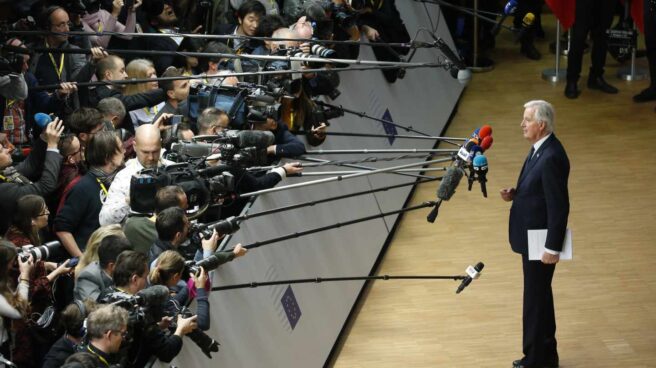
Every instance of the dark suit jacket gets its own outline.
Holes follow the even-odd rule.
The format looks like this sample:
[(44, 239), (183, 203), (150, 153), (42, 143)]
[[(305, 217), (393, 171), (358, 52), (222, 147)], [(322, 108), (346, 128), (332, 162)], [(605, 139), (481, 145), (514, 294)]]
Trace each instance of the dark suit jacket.
[(568, 180), (570, 167), (567, 155), (560, 141), (552, 134), (540, 147), (529, 162), (525, 162), (518, 180), (512, 206), (510, 211), (509, 230), (509, 239), (513, 251), (527, 255), (527, 229), (547, 229), (548, 233), (545, 245), (548, 249), (561, 252), (567, 225), (569, 211)]

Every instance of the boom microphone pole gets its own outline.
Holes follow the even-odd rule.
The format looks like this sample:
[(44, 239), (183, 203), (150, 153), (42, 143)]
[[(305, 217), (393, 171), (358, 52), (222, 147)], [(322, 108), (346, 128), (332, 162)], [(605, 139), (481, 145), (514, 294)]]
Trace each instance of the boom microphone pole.
[[(361, 137), (383, 138), (404, 139), (433, 140), (445, 141), (454, 140), (460, 140), (465, 141), (469, 138), (446, 137), (432, 136), (403, 135), (389, 134), (374, 134), (364, 133), (342, 132), (326, 132), (322, 134), (336, 136)], [(292, 132), (292, 134), (301, 135), (306, 133), (300, 132)]]
[[(243, 246), (244, 248), (249, 249), (257, 248), (262, 246), (308, 235), (320, 232), (354, 224), (388, 216), (393, 215), (400, 214), (411, 211), (430, 207), (434, 207), (437, 203), (436, 201), (428, 201), (421, 204), (404, 208), (402, 209), (386, 212), (359, 218), (343, 222), (340, 222), (318, 228), (301, 231), (263, 241), (259, 241)], [(231, 251), (234, 249), (230, 249), (226, 251)]]
[(414, 279), (429, 280), (464, 280), (469, 276), (459, 275), (446, 276), (440, 275), (411, 275), (403, 276), (384, 275), (380, 276), (363, 276), (341, 277), (332, 277), (324, 278), (320, 277), (300, 279), (260, 282), (254, 282), (239, 284), (213, 287), (211, 291), (218, 291), (239, 289), (246, 288), (254, 288), (262, 286), (269, 286), (295, 284), (308, 283), (320, 283), (325, 282), (348, 281), (373, 280), (410, 280)]
[[(352, 171), (329, 171), (321, 172), (323, 171), (311, 172), (301, 172), (296, 175), (302, 177), (307, 176), (313, 176), (336, 175), (345, 175), (357, 173), (368, 172), (361, 170), (356, 170)], [(445, 167), (439, 167), (437, 168), (420, 168), (402, 169), (394, 171), (388, 172), (385, 174), (392, 174), (412, 172), (420, 172), (441, 171), (445, 171), (448, 169)]]
[(336, 176), (328, 178), (320, 179), (282, 186), (241, 194), (238, 196), (242, 198), (249, 197), (297, 188), (338, 181), (376, 174), (407, 168), (451, 161), (451, 157), (446, 159), (439, 159), (401, 165), (353, 174)]
[(329, 154), (364, 154), (407, 153), (429, 153), (433, 155), (450, 155), (459, 151), (456, 149), (354, 149), (332, 150), (326, 150), (320, 149), (318, 150), (312, 150), (306, 151), (305, 155), (320, 154), (318, 155)]
[[(387, 120), (373, 117), (363, 112), (359, 112), (340, 106), (333, 105), (319, 100), (320, 101), (315, 101), (318, 105), (337, 109), (341, 109), (343, 111), (357, 116), (361, 118), (364, 118), (383, 123), (392, 125), (393, 126), (428, 137), (432, 137), (430, 135), (420, 131), (413, 129), (412, 126), (404, 126), (394, 122)], [(442, 141), (458, 146), (460, 146), (460, 144), (452, 142), (447, 139), (442, 139)], [(441, 66), (447, 68), (448, 64)]]
[(431, 178), (405, 183), (382, 187), (374, 189), (352, 193), (339, 196), (335, 196), (323, 199), (310, 201), (305, 202), (271, 209), (251, 214), (245, 214), (238, 216), (241, 221), (253, 218), (296, 209), (339, 200), (354, 197), (400, 188), (412, 185), (416, 185), (441, 180), (441, 178)]
[[(316, 162), (316, 166), (334, 165), (354, 168), (358, 169), (371, 170), (375, 170), (376, 168), (368, 166), (354, 164), (352, 161), (332, 161), (315, 158), (305, 157), (299, 158), (305, 161)], [(413, 174), (405, 173), (398, 173), (397, 171), (397, 175), (414, 177), (419, 178), (433, 178), (430, 176)], [(364, 160), (360, 160), (357, 162), (371, 162), (386, 161), (386, 158), (369, 158)], [(393, 159), (425, 158), (425, 156), (416, 156), (405, 155), (397, 157), (393, 157)], [(303, 164), (304, 168), (312, 164)]]

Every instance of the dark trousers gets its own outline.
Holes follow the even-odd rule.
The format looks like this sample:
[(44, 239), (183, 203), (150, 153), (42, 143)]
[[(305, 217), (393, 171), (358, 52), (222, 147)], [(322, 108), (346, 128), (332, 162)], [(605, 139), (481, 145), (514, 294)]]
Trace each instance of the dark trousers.
[(555, 337), (556, 328), (553, 297), (551, 283), (556, 265), (546, 265), (539, 261), (529, 261), (527, 256), (523, 254), (522, 258), (524, 281), (523, 310), (523, 349), (524, 357), (521, 362), (528, 367), (538, 366), (558, 360), (557, 345)]
[(583, 51), (588, 33), (591, 33), (592, 43), (591, 58), (592, 64), (589, 75), (590, 78), (598, 77), (603, 75), (608, 46), (608, 38), (606, 31), (611, 25), (617, 0), (576, 0), (576, 11), (575, 22), (571, 29), (571, 43), (568, 55), (567, 82), (577, 82), (580, 76), (582, 65)]
[(656, 89), (656, 1), (650, 0), (644, 0), (644, 30), (645, 42), (649, 67), (651, 82), (650, 86)]

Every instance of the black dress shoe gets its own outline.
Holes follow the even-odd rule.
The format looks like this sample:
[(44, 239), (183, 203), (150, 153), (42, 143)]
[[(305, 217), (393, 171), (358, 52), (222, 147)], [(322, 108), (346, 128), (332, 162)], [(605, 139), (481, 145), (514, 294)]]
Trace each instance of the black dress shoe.
[[(512, 368), (529, 368), (528, 366), (524, 366), (521, 359), (519, 359), (512, 362)], [(540, 366), (540, 368), (559, 368), (559, 364), (557, 359), (555, 362), (546, 363), (546, 364)]]
[(564, 93), (567, 98), (571, 99), (575, 99), (580, 95), (580, 91), (577, 87), (577, 83), (575, 82), (567, 82), (566, 87)]
[(619, 89), (607, 83), (602, 75), (598, 77), (590, 77), (587, 84), (589, 89), (594, 89), (599, 90), (605, 93), (612, 94), (617, 94)]
[(656, 100), (656, 87), (650, 87), (645, 89), (638, 94), (634, 96), (633, 97), (633, 101), (637, 103), (653, 101)]
[(541, 55), (540, 53), (531, 42), (526, 44), (523, 44), (520, 49), (520, 52), (528, 58), (532, 60), (539, 60), (541, 59)]

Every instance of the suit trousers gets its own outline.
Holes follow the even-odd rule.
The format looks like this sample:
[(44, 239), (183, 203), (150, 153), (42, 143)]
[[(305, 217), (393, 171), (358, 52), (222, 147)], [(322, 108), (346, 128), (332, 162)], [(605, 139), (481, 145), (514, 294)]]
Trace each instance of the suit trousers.
[(644, 0), (644, 33), (647, 56), (649, 64), (649, 69), (651, 81), (650, 87), (656, 88), (656, 1), (652, 0)]
[(588, 33), (590, 32), (592, 41), (591, 57), (592, 65), (590, 69), (589, 77), (593, 78), (598, 77), (603, 75), (608, 47), (608, 37), (605, 31), (610, 28), (612, 21), (617, 0), (576, 0), (576, 12), (575, 21), (571, 29), (571, 43), (568, 55), (567, 78), (567, 82), (577, 82), (580, 76), (582, 65), (583, 52)]
[(558, 360), (557, 345), (555, 337), (556, 328), (553, 297), (551, 285), (556, 265), (548, 265), (538, 261), (529, 261), (527, 255), (522, 255), (523, 274), (524, 278), (523, 309), (523, 351), (524, 357), (521, 362), (528, 367), (538, 366)]

